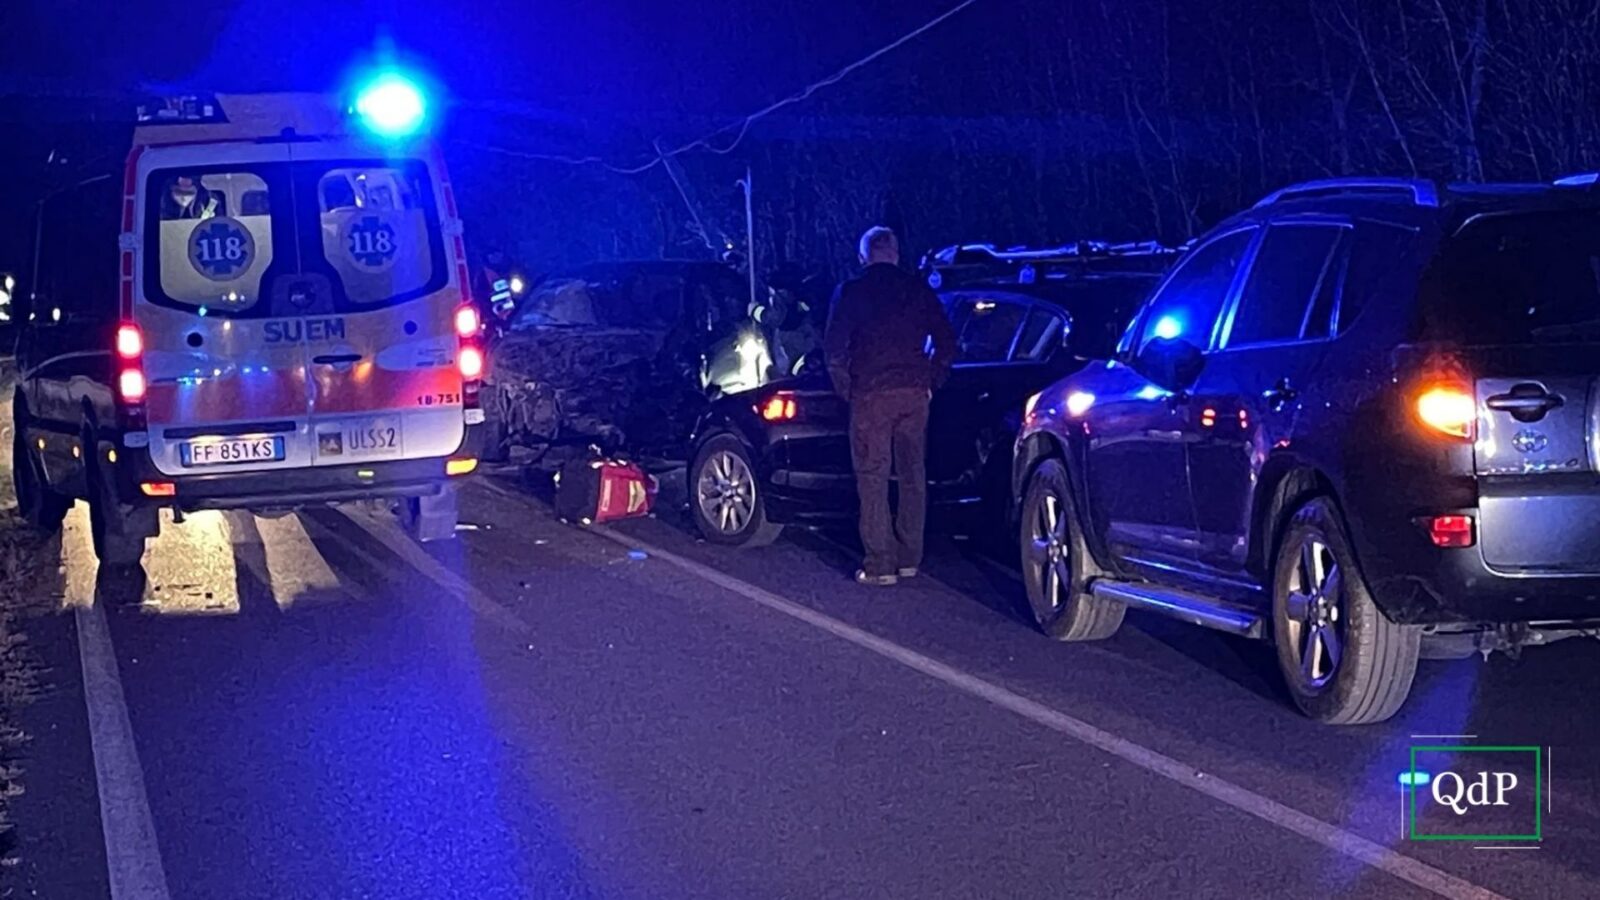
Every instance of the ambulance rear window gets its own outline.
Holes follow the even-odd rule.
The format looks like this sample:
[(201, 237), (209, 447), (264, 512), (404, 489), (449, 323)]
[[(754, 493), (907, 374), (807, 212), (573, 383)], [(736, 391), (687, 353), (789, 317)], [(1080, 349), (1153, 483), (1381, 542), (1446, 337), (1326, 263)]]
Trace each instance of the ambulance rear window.
[(354, 312), (417, 299), (443, 289), (450, 280), (439, 216), (427, 167), (418, 160), (306, 160), (289, 163), (239, 164), (157, 170), (147, 179), (143, 239), (145, 249), (144, 296), (149, 302), (208, 315), (257, 317), (303, 315), (308, 307)]
[(156, 234), (145, 233), (147, 244), (158, 265), (160, 291), (167, 299), (181, 305), (235, 312), (249, 309), (260, 300), (263, 274), (272, 264), (275, 252), (271, 192), (263, 173), (240, 167), (221, 170), (177, 170), (157, 173), (151, 182), (150, 212)]
[(443, 266), (436, 266), (437, 218), (428, 197), (424, 168), (382, 165), (334, 167), (321, 175), (317, 191), (322, 254), (337, 274), (349, 303), (357, 308), (418, 295), (442, 286)]

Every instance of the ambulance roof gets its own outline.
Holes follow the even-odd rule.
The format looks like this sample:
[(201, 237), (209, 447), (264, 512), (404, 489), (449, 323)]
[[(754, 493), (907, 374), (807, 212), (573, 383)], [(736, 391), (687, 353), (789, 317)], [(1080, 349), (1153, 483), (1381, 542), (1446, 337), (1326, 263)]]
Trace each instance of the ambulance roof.
[(279, 137), (287, 128), (304, 137), (343, 137), (351, 134), (348, 117), (335, 98), (329, 95), (309, 93), (283, 93), (279, 94), (225, 94), (214, 97), (218, 118), (205, 121), (153, 121), (135, 126), (134, 143), (140, 146), (149, 146), (255, 140)]

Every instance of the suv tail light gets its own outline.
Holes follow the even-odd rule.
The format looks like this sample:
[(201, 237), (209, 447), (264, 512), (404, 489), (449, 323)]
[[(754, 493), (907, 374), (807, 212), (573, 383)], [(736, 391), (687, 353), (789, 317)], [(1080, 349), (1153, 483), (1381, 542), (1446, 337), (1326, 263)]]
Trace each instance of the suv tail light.
[(1440, 515), (1421, 520), (1426, 526), (1431, 540), (1437, 548), (1465, 548), (1473, 546), (1475, 541), (1473, 516), (1468, 515)]
[(147, 386), (142, 357), (144, 346), (142, 332), (136, 324), (124, 323), (117, 328), (114, 348), (117, 361), (117, 379), (116, 383), (119, 424), (123, 430), (136, 431), (146, 428), (146, 414), (145, 405)]
[(789, 392), (779, 392), (774, 394), (758, 407), (758, 411), (763, 419), (770, 422), (789, 421), (796, 418), (798, 409), (794, 395)]
[(1422, 423), (1440, 434), (1469, 441), (1475, 439), (1477, 412), (1476, 399), (1470, 386), (1464, 383), (1442, 382), (1426, 384), (1415, 397), (1415, 413)]

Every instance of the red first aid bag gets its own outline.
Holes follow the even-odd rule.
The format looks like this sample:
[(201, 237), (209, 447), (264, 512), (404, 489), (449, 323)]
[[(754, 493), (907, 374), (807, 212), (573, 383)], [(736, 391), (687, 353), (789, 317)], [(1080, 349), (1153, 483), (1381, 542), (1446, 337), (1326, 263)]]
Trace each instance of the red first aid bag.
[(567, 522), (589, 525), (646, 516), (651, 512), (658, 487), (657, 481), (632, 462), (598, 459), (568, 463), (557, 474), (555, 509), (559, 518)]

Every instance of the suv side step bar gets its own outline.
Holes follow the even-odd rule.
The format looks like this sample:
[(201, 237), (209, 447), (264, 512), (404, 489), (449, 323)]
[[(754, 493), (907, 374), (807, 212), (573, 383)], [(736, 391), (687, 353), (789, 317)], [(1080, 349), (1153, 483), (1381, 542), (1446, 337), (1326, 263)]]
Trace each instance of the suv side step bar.
[(1265, 636), (1264, 620), (1259, 614), (1231, 606), (1203, 596), (1175, 589), (1142, 583), (1098, 579), (1090, 584), (1090, 594), (1096, 597), (1121, 602), (1131, 607), (1161, 614), (1186, 622), (1237, 635), (1258, 639)]

